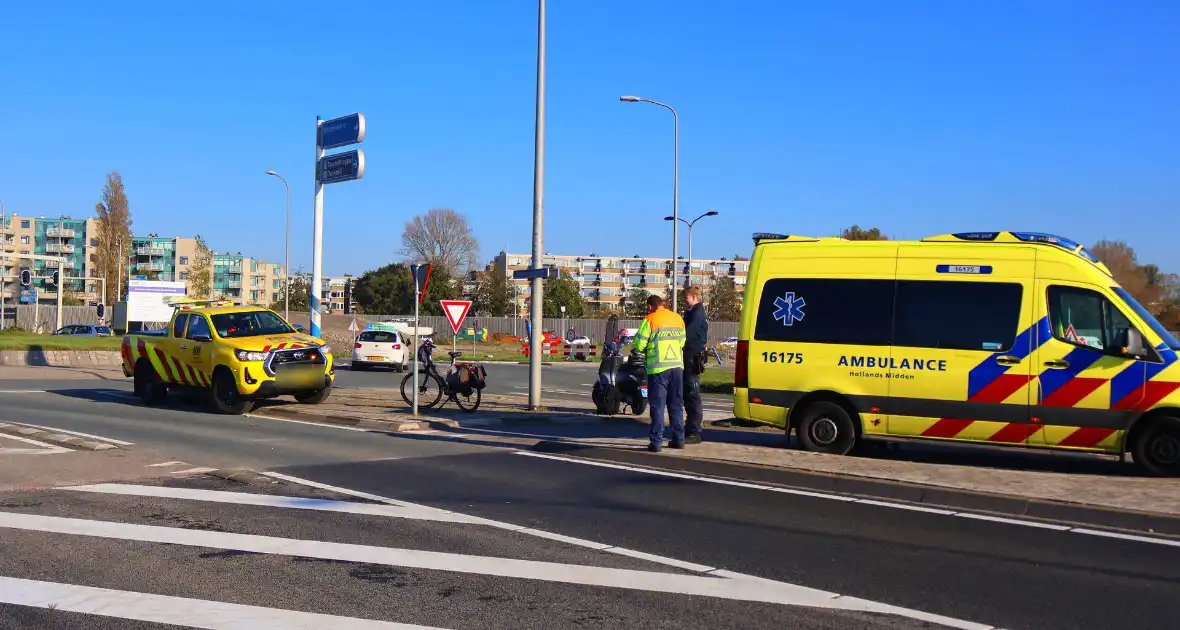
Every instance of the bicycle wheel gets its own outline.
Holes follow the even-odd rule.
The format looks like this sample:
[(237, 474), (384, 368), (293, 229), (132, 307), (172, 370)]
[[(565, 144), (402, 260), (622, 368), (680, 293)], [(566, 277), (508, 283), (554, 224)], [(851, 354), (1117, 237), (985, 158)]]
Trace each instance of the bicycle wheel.
[(458, 407), (465, 412), (474, 412), (479, 406), (481, 399), (481, 390), (474, 388), (469, 396), (465, 396), (456, 393), (453, 397)]
[[(419, 408), (432, 408), (440, 401), (443, 391), (443, 383), (433, 374), (423, 370), (418, 376), (417, 388), (418, 390)], [(401, 392), (404, 402), (408, 405), (413, 406), (414, 382), (414, 374), (410, 371), (403, 379), (401, 386)]]

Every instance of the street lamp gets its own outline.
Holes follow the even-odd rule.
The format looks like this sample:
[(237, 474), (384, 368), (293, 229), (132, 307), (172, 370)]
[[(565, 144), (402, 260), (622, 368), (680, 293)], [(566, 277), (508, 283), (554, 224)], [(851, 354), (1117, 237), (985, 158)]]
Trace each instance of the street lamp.
[[(673, 220), (679, 220), (678, 205), (678, 132), (679, 124), (677, 111), (671, 106), (661, 102), (630, 95), (620, 96), (620, 101), (632, 103), (647, 103), (666, 108), (672, 113), (674, 120), (674, 179), (673, 202)], [(678, 226), (674, 225), (673, 236), (672, 260), (675, 265), (678, 258)], [(673, 281), (671, 297), (673, 311), (677, 302), (677, 284)]]
[(285, 318), (289, 323), (290, 319), (289, 309), (290, 305), (289, 263), (290, 235), (290, 191), (288, 182), (283, 177), (273, 170), (266, 170), (267, 175), (274, 176), (281, 180), (284, 184), (286, 189), (286, 230), (285, 253), (284, 280), (284, 296)]
[[(664, 217), (664, 221), (679, 221), (685, 223), (688, 227), (688, 236), (689, 240), (688, 247), (688, 270), (687, 285), (692, 285), (692, 269), (693, 251), (692, 242), (693, 244), (692, 233), (693, 227), (697, 221), (705, 217), (718, 216), (718, 211), (709, 211), (689, 221), (679, 217), (669, 216)], [(675, 271), (673, 284), (675, 287)], [(674, 265), (679, 263), (676, 261)]]

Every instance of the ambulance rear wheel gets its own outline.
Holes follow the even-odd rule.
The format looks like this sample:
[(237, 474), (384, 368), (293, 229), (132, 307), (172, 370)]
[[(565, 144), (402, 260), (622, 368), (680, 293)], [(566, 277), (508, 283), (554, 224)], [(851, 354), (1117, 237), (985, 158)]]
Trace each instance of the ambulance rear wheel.
[(796, 428), (799, 441), (806, 450), (823, 453), (844, 455), (851, 451), (856, 441), (856, 434), (854, 424), (847, 411), (835, 402), (821, 401), (808, 405), (803, 411), (803, 417)]
[(1144, 420), (1149, 423), (1140, 430), (1135, 432), (1134, 442), (1130, 446), (1135, 463), (1151, 475), (1163, 477), (1168, 476), (1180, 476), (1180, 419), (1169, 417), (1158, 417)]

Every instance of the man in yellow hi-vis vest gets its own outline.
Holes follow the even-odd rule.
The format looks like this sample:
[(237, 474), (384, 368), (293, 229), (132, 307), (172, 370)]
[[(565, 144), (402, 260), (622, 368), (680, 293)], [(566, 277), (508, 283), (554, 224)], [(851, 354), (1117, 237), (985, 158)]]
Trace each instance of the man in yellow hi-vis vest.
[(647, 301), (648, 313), (639, 328), (633, 342), (633, 350), (645, 353), (651, 424), (649, 432), (649, 451), (660, 452), (664, 441), (665, 407), (674, 433), (669, 446), (679, 449), (685, 446), (684, 408), (683, 401), (683, 349), (686, 338), (685, 324), (681, 316), (665, 308), (661, 297), (652, 294)]

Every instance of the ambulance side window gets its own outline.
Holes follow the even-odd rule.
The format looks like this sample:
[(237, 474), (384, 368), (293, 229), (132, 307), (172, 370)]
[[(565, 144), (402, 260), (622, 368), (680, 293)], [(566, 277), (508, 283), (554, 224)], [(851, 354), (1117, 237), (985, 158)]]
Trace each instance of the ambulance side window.
[(896, 346), (952, 350), (1000, 352), (1010, 350), (1019, 332), (1019, 318), (1022, 304), (1023, 286), (1017, 283), (994, 282), (934, 281), (898, 280), (897, 289), (894, 340)]
[(753, 337), (758, 341), (863, 345), (889, 345), (891, 338), (894, 282), (889, 280), (822, 278), (772, 278), (763, 285)]
[(1111, 347), (1132, 327), (1128, 319), (1107, 299), (1095, 291), (1066, 286), (1050, 286), (1048, 290), (1050, 325), (1053, 336), (1060, 341), (1102, 352)]

